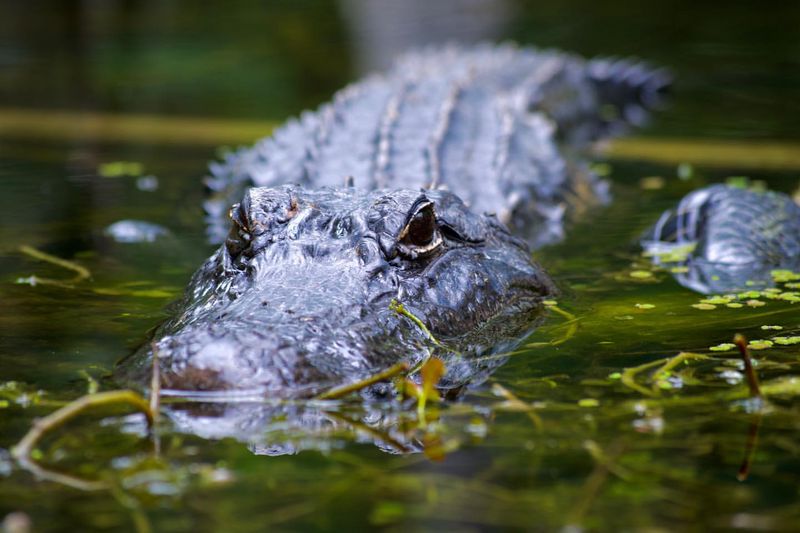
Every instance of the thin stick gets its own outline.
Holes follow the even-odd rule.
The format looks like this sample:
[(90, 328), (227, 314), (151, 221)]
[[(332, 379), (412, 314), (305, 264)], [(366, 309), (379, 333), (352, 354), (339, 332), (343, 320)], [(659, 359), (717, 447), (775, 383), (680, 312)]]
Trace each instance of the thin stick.
[(365, 379), (349, 384), (332, 388), (316, 396), (314, 399), (321, 400), (326, 400), (337, 399), (348, 395), (354, 392), (361, 390), (374, 384), (394, 377), (407, 371), (409, 367), (406, 362), (400, 362), (379, 373), (373, 375)]
[(111, 483), (108, 488), (111, 494), (119, 504), (129, 511), (136, 533), (151, 533), (152, 529), (150, 522), (141, 505), (137, 500), (125, 492), (124, 488), (117, 483)]
[(81, 397), (43, 418), (36, 420), (29, 431), (17, 445), (11, 449), (12, 456), (24, 466), (35, 464), (30, 457), (35, 445), (43, 435), (65, 423), (76, 416), (81, 412), (91, 407), (125, 403), (130, 404), (145, 415), (149, 427), (153, 426), (154, 418), (146, 401), (136, 392), (129, 390), (122, 390), (98, 393)]
[(655, 396), (657, 393), (638, 384), (635, 380), (635, 376), (642, 371), (655, 367), (667, 361), (667, 359), (662, 359), (653, 361), (634, 367), (624, 369), (621, 375), (620, 381), (626, 386), (647, 396)]
[(745, 372), (748, 382), (751, 397), (762, 397), (758, 378), (753, 367), (747, 340), (743, 335), (737, 333), (734, 337), (733, 341), (738, 348), (744, 362)]
[(394, 299), (392, 299), (389, 306), (390, 310), (395, 312), (410, 319), (436, 346), (443, 346), (434, 336), (422, 321), (412, 313), (405, 308), (403, 304)]
[[(704, 355), (690, 352), (682, 352), (671, 358), (662, 366), (654, 372), (653, 376), (658, 376), (671, 370), (680, 364), (689, 360), (702, 360), (709, 359), (709, 357)], [(652, 388), (655, 394), (658, 394), (658, 390), (657, 383), (654, 382)]]
[(691, 352), (682, 352), (671, 358), (665, 358), (653, 361), (634, 367), (624, 369), (620, 379), (623, 384), (647, 396), (655, 396), (659, 395), (659, 391), (656, 387), (651, 390), (644, 387), (635, 382), (635, 377), (643, 371), (662, 365), (655, 374), (667, 371), (673, 368), (684, 361), (693, 360), (705, 360), (710, 358), (708, 356)]
[(332, 411), (324, 411), (324, 413), (332, 418), (339, 420), (349, 425), (358, 431), (359, 430), (373, 437), (378, 439), (391, 446), (401, 453), (408, 453), (411, 451), (409, 447), (393, 438), (387, 433), (372, 427), (363, 422), (352, 419), (340, 413)]
[(63, 259), (41, 251), (27, 245), (23, 245), (19, 247), (19, 251), (38, 260), (50, 263), (72, 271), (77, 274), (75, 281), (91, 278), (91, 274), (89, 270), (82, 266), (74, 262)]
[[(525, 412), (537, 430), (541, 430), (543, 425), (541, 417), (535, 412), (533, 407), (521, 400), (509, 390), (498, 383), (494, 383), (492, 386), (492, 392), (505, 399), (505, 408), (514, 411), (520, 411)], [(498, 406), (501, 408), (504, 406)]]
[(744, 456), (736, 477), (738, 481), (745, 481), (749, 476), (755, 451), (757, 447), (759, 430), (763, 414), (759, 410), (751, 420), (749, 427)]
[(603, 453), (593, 441), (587, 441), (584, 446), (594, 460), (595, 466), (583, 485), (578, 501), (567, 515), (568, 519), (567, 526), (580, 526), (607, 479), (610, 473), (615, 473), (615, 462), (622, 455), (624, 447), (621, 441), (616, 441), (610, 445), (608, 453)]
[(549, 305), (548, 308), (567, 319), (567, 321), (562, 325), (567, 326), (567, 330), (564, 335), (560, 338), (549, 342), (550, 345), (554, 346), (559, 345), (567, 341), (574, 336), (578, 328), (578, 318), (573, 314), (560, 308), (556, 305)]

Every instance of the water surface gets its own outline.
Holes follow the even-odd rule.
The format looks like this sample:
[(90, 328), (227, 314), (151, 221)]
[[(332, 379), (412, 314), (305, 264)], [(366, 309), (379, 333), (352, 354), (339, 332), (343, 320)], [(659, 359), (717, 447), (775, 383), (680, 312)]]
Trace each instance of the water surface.
[[(11, 123), (0, 136), (0, 514), (26, 512), (37, 531), (122, 529), (251, 531), (268, 528), (515, 529), (701, 529), (792, 530), (800, 517), (800, 425), (796, 388), (785, 380), (798, 375), (798, 347), (777, 345), (755, 353), (760, 375), (771, 394), (766, 409), (749, 402), (737, 353), (708, 350), (741, 332), (753, 340), (798, 335), (800, 315), (795, 304), (759, 297), (765, 306), (692, 308), (701, 299), (640, 257), (635, 240), (660, 212), (693, 188), (745, 173), (777, 190), (794, 191), (800, 166), (777, 172), (746, 165), (684, 166), (679, 179), (677, 165), (609, 160), (614, 200), (570, 227), (566, 241), (536, 254), (564, 290), (558, 306), (578, 318), (573, 323), (557, 313), (484, 386), (439, 411), (439, 420), (419, 429), (413, 409), (376, 406), (387, 421), (382, 433), (362, 424), (361, 406), (324, 406), (337, 424), (322, 431), (299, 431), (280, 418), (263, 427), (254, 443), (182, 434), (168, 419), (161, 422), (157, 452), (140, 416), (113, 408), (82, 417), (42, 441), (37, 457), (55, 471), (107, 482), (110, 489), (88, 491), (37, 478), (11, 461), (8, 452), (36, 419), (88, 391), (93, 381), (112, 387), (102, 376), (143, 341), (211, 249), (204, 241), (201, 177), (217, 146), (237, 141), (144, 140), (27, 130)], [(162, 126), (179, 117), (276, 122), (318, 103), (391, 53), (367, 53), (366, 46), (390, 47), (447, 35), (448, 17), (433, 12), (428, 32), (399, 31), (380, 41), (376, 27), (419, 28), (420, 12), (392, 12), (394, 26), (358, 1), (334, 3), (307, 0), (264, 5), (233, 1), (221, 12), (186, 2), (6, 2), (0, 29), (0, 119), (19, 112), (146, 115)], [(588, 55), (636, 55), (672, 69), (678, 79), (671, 105), (655, 118), (641, 136), (739, 141), (797, 142), (800, 80), (800, 9), (793, 2), (735, 2), (707, 6), (676, 0), (653, 3), (566, 1), (556, 2), (465, 2), (484, 21), (470, 35), (569, 49)], [(83, 265), (92, 278), (69, 286), (16, 284), (30, 275), (65, 280), (74, 273), (19, 253), (24, 244)], [(153, 243), (122, 244), (103, 235), (103, 228), (125, 218), (163, 225), (171, 234)], [(667, 374), (637, 373), (632, 386), (619, 378), (625, 370), (686, 351), (709, 357), (679, 365)], [(135, 176), (101, 177), (103, 163), (136, 161), (143, 176), (157, 176), (157, 190), (148, 190)], [(663, 177), (663, 188), (643, 188), (643, 177)], [(420, 453), (397, 454), (397, 444), (417, 446)]]

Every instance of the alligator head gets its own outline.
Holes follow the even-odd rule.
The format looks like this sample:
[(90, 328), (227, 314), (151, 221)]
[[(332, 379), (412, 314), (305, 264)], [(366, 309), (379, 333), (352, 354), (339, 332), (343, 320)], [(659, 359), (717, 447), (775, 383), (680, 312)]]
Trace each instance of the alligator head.
[[(155, 351), (164, 392), (218, 394), (254, 393), (278, 398), (311, 396), (325, 389), (367, 377), (403, 360), (413, 366), (424, 359), (432, 347), (431, 333), (445, 348), (436, 348), (449, 369), (443, 386), (453, 388), (483, 380), (504, 358), (492, 355), (509, 349), (536, 325), (543, 300), (554, 293), (554, 286), (542, 269), (532, 261), (527, 247), (492, 216), (474, 214), (451, 192), (418, 190), (364, 191), (351, 188), (308, 190), (295, 185), (273, 188), (251, 188), (231, 210), (231, 229), (225, 242), (193, 276), (177, 314), (156, 331), (154, 341), (126, 360), (121, 368), (123, 378), (147, 383)], [(399, 314), (393, 301), (403, 305), (408, 314)]]

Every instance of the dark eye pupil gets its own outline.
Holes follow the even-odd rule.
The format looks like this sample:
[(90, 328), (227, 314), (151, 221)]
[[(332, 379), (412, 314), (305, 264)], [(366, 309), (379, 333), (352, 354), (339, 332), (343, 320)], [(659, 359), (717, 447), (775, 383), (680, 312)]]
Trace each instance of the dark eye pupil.
[(420, 246), (424, 246), (430, 244), (434, 238), (435, 228), (435, 218), (432, 205), (428, 205), (417, 212), (410, 221), (408, 227), (407, 240), (411, 243)]

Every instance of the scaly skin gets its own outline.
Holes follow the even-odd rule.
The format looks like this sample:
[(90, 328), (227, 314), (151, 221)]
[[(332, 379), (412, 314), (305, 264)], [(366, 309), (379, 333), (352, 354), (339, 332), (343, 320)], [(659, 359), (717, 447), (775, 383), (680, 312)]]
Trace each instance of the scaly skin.
[(753, 282), (762, 285), (771, 281), (771, 271), (777, 269), (797, 269), (800, 265), (800, 208), (785, 194), (769, 191), (757, 191), (717, 184), (693, 192), (684, 197), (676, 208), (665, 212), (641, 241), (645, 250), (658, 254), (684, 247), (695, 247), (680, 264), (689, 270), (675, 275), (678, 282), (691, 289), (704, 294), (729, 292), (749, 288)]
[(342, 185), (349, 176), (359, 189), (401, 188), (422, 189), (444, 188), (458, 195), (475, 213), (496, 213), (501, 221), (535, 248), (562, 239), (564, 216), (608, 199), (606, 183), (592, 175), (580, 160), (566, 157), (560, 147), (574, 147), (643, 122), (646, 108), (654, 104), (669, 81), (665, 74), (627, 61), (587, 60), (561, 52), (502, 45), (484, 45), (467, 48), (455, 47), (425, 50), (402, 57), (388, 73), (369, 77), (338, 92), (330, 103), (291, 121), (254, 146), (229, 154), (224, 162), (211, 165), (212, 176), (206, 182), (214, 193), (207, 203), (210, 239), (220, 243), (227, 232), (226, 214), (230, 205), (240, 199), (243, 187), (298, 183), (311, 188)]
[[(456, 196), (444, 191), (327, 189), (309, 190), (296, 186), (248, 189), (242, 203), (234, 208), (232, 229), (226, 243), (194, 274), (179, 314), (158, 329), (156, 344), (165, 391), (222, 391), (284, 397), (311, 396), (333, 386), (369, 376), (402, 360), (417, 365), (434, 345), (413, 321), (390, 308), (394, 299), (425, 324), (446, 348), (438, 351), (450, 367), (444, 387), (456, 388), (482, 379), (504, 359), (495, 357), (481, 363), (475, 358), (509, 348), (534, 327), (543, 300), (555, 294), (552, 282), (538, 265), (532, 262), (527, 247), (492, 216), (472, 214)], [(141, 381), (148, 379), (152, 347), (146, 346), (128, 362), (128, 375)], [(415, 215), (422, 218), (417, 229), (406, 229)], [(430, 234), (419, 237), (431, 223)]]
[[(605, 183), (591, 175), (580, 161), (563, 157), (560, 145), (576, 146), (639, 121), (667, 81), (662, 74), (628, 62), (583, 59), (558, 52), (487, 45), (426, 50), (404, 57), (386, 75), (374, 75), (337, 93), (332, 102), (289, 123), (253, 147), (230, 154), (224, 162), (212, 165), (208, 185), (213, 194), (207, 204), (212, 239), (226, 242), (194, 275), (177, 315), (159, 328), (152, 346), (157, 352), (165, 390), (226, 395), (249, 393), (274, 397), (302, 397), (376, 373), (402, 360), (414, 366), (434, 348), (449, 369), (442, 386), (455, 389), (482, 381), (504, 358), (484, 356), (510, 349), (538, 323), (542, 300), (555, 294), (551, 280), (531, 258), (526, 242), (534, 247), (560, 239), (565, 214), (606, 198)], [(153, 355), (150, 344), (125, 362), (120, 377), (146, 384)], [(401, 303), (445, 345), (438, 349), (413, 321), (389, 309), (393, 299)], [(222, 220), (247, 186), (254, 186), (232, 210), (232, 222)]]

